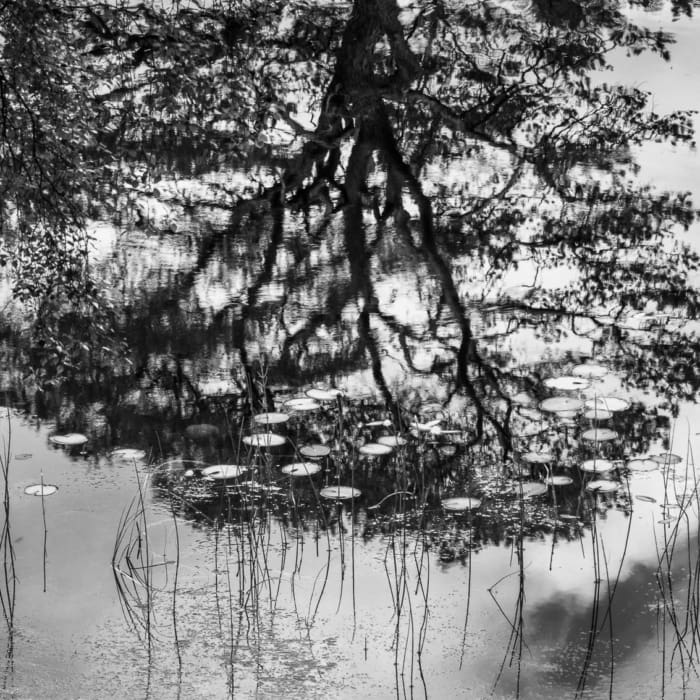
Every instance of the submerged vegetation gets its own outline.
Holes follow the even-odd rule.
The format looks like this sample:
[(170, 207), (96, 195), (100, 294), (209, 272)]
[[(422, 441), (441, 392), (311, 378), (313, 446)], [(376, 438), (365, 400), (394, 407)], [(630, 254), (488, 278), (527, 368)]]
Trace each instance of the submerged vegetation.
[[(119, 477), (124, 510), (116, 521), (110, 573), (127, 623), (144, 644), (146, 696), (158, 696), (157, 668), (167, 669), (162, 692), (254, 695), (278, 690), (264, 667), (293, 669), (285, 693), (328, 698), (323, 676), (335, 679), (333, 653), (355, 665), (387, 662), (394, 696), (447, 695), (457, 689), (491, 697), (540, 697), (612, 697), (629, 649), (641, 649), (652, 609), (660, 643), (662, 689), (697, 690), (697, 484), (691, 441), (681, 455), (675, 430), (698, 395), (698, 246), (686, 241), (696, 216), (689, 193), (658, 191), (638, 181), (638, 148), (652, 141), (694, 148), (691, 112), (656, 113), (653, 95), (605, 73), (623, 54), (671, 60), (673, 34), (633, 22), (639, 2), (624, 10), (615, 2), (454, 3), (437, 1), (107, 3), (19, 0), (0, 4), (0, 245), (6, 312), (0, 321), (4, 402), (40, 425), (56, 459), (92, 464), (98, 484)], [(0, 457), (5, 487), (0, 594), (12, 663), (17, 581), (11, 525), (14, 499), (40, 495), (43, 545), (43, 592), (51, 591), (50, 509), (71, 490), (33, 467), (31, 452), (13, 455), (28, 468), (14, 474), (8, 434)], [(590, 563), (593, 599), (587, 622), (558, 576), (559, 557), (576, 570)], [(629, 542), (654, 555), (651, 563), (627, 565)], [(333, 696), (378, 693), (355, 678)], [(286, 644), (309, 665), (298, 668), (274, 654)], [(672, 17), (692, 17), (691, 3), (672, 1)], [(624, 624), (618, 610), (630, 598), (640, 602)], [(558, 649), (546, 635), (562, 619)], [(641, 516), (653, 526), (642, 535), (632, 527)], [(481, 651), (482, 627), (496, 635)], [(450, 677), (440, 686), (431, 667)]]

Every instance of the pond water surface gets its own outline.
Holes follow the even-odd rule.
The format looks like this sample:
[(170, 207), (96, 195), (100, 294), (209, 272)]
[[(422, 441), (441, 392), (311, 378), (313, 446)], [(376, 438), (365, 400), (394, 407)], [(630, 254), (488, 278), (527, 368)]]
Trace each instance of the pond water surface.
[[(642, 144), (619, 156), (631, 182), (611, 199), (588, 194), (569, 204), (558, 189), (553, 193), (493, 144), (469, 158), (443, 140), (420, 168), (422, 195), (408, 175), (397, 186), (393, 150), (360, 130), (341, 150), (347, 205), (318, 187), (307, 202), (275, 201), (279, 171), (265, 162), (162, 179), (121, 224), (95, 222), (95, 264), (109, 290), (129, 363), (94, 347), (79, 368), (42, 385), (44, 374), (27, 371), (27, 350), (11, 316), (3, 339), (5, 411), (1, 417), (6, 495), (2, 541), (5, 656), (0, 697), (17, 698), (413, 698), (694, 698), (700, 695), (697, 663), (700, 615), (699, 503), (694, 455), (698, 448), (697, 223), (684, 227), (688, 204), (673, 209), (661, 191), (697, 191), (700, 173), (696, 155), (686, 144)], [(698, 20), (635, 10), (630, 18), (677, 35), (671, 61), (614, 51), (614, 74), (590, 73), (594, 81), (619, 80), (653, 92), (659, 110), (698, 108), (694, 58)], [(582, 187), (604, 191), (612, 174), (592, 157), (587, 169), (577, 171)], [(410, 117), (393, 116), (404, 130), (398, 146), (413, 149)], [(201, 195), (198, 206), (184, 206), (176, 193)], [(353, 184), (354, 166), (364, 158), (363, 180)], [(422, 196), (432, 203), (429, 236)], [(25, 489), (58, 486), (38, 497)]]

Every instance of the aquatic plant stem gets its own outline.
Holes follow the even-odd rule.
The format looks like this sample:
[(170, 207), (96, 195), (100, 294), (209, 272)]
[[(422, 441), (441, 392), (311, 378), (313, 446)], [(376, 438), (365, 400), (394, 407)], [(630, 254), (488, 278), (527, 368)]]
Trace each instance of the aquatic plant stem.
[(172, 617), (174, 642), (178, 663), (178, 677), (181, 678), (182, 674), (182, 658), (178, 631), (177, 608), (177, 602), (178, 582), (180, 562), (180, 539), (179, 530), (176, 513), (173, 500), (171, 498), (170, 505), (174, 528), (176, 545), (175, 568), (173, 580), (172, 599)]
[(14, 654), (14, 616), (16, 597), (16, 583), (15, 552), (11, 534), (11, 505), (9, 481), (10, 474), (12, 431), (12, 424), (9, 409), (5, 409), (7, 422), (7, 437), (3, 436), (0, 454), (0, 467), (3, 478), (3, 518), (2, 529), (0, 533), (0, 546), (2, 550), (3, 564), (3, 586), (0, 592), (0, 602), (8, 633), (6, 653), (8, 664), (12, 669)]
[(42, 564), (43, 584), (43, 592), (46, 593), (47, 589), (47, 540), (48, 532), (47, 525), (45, 504), (43, 470), (40, 475), (41, 497), (42, 518), (43, 524), (43, 560)]

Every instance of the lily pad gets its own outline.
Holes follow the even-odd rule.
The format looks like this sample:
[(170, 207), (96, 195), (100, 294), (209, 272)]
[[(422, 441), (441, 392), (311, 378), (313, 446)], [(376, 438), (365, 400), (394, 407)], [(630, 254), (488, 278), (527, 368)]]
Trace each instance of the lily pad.
[(339, 485), (340, 486), (332, 486), (326, 487), (320, 490), (319, 495), (323, 498), (333, 500), (345, 500), (357, 498), (361, 495), (361, 490), (352, 487)]
[(591, 492), (606, 493), (611, 493), (617, 491), (621, 486), (620, 482), (604, 479), (590, 481), (586, 486), (586, 490)]
[(306, 396), (312, 400), (321, 401), (335, 401), (340, 396), (342, 396), (342, 392), (337, 389), (329, 389), (311, 388), (305, 392)]
[(584, 431), (580, 436), (584, 440), (598, 442), (614, 440), (618, 438), (618, 433), (612, 429), (606, 428), (595, 428)]
[(317, 473), (321, 471), (321, 465), (317, 462), (299, 462), (282, 466), (281, 472), (289, 476), (309, 476)]
[(286, 437), (273, 433), (255, 433), (243, 437), (242, 440), (247, 445), (261, 448), (274, 447), (283, 445), (286, 441)]
[(584, 377), (590, 379), (602, 378), (604, 376), (609, 372), (608, 368), (600, 364), (588, 363), (584, 363), (575, 366), (572, 370), (572, 375), (580, 377)]
[(573, 479), (569, 476), (565, 475), (554, 475), (546, 478), (544, 483), (549, 486), (567, 486), (573, 483)]
[(393, 450), (393, 447), (385, 444), (377, 443), (366, 443), (359, 448), (360, 453), (367, 456), (381, 456), (390, 454)]
[(307, 397), (297, 398), (290, 399), (284, 402), (285, 408), (299, 412), (313, 411), (320, 408), (320, 404), (312, 399)]
[(320, 459), (330, 454), (331, 450), (329, 446), (321, 444), (313, 444), (301, 447), (299, 451), (302, 456), (311, 459)]
[(32, 484), (34, 485), (27, 486), (24, 490), (25, 494), (35, 496), (46, 496), (51, 495), (58, 490), (58, 486), (49, 484)]
[(636, 499), (642, 501), (646, 502), (655, 503), (657, 502), (655, 498), (648, 496), (639, 494), (641, 495), (636, 495)]
[(441, 502), (442, 507), (446, 510), (452, 512), (463, 512), (478, 508), (481, 504), (481, 500), (477, 498), (467, 497), (453, 497), (444, 499)]
[(658, 469), (659, 464), (651, 459), (638, 458), (630, 460), (626, 463), (626, 467), (632, 471), (641, 472), (650, 472)]
[(578, 376), (565, 376), (553, 377), (544, 380), (545, 386), (552, 389), (566, 391), (577, 391), (585, 389), (589, 386), (589, 381), (585, 378)]
[(562, 411), (578, 411), (583, 405), (583, 401), (574, 397), (562, 396), (556, 396), (544, 400), (539, 404), (539, 408), (543, 411), (554, 413)]
[(630, 404), (628, 400), (617, 397), (596, 397), (585, 401), (585, 407), (588, 409), (601, 409), (612, 413), (624, 411), (629, 408)]
[(258, 424), (266, 425), (281, 424), (287, 422), (290, 417), (288, 414), (279, 412), (265, 412), (253, 416), (252, 421)]
[(142, 461), (146, 459), (146, 453), (144, 450), (133, 448), (120, 448), (113, 451), (112, 450), (111, 457), (113, 461), (126, 462)]
[(250, 469), (244, 465), (219, 464), (207, 467), (201, 471), (202, 476), (208, 480), (224, 480), (237, 478)]
[(597, 421), (607, 420), (612, 417), (613, 413), (607, 410), (600, 408), (591, 408), (593, 409), (588, 409), (583, 413), (583, 417), (588, 420)]
[(539, 496), (547, 493), (547, 486), (543, 482), (535, 481), (528, 482), (523, 482), (518, 486), (516, 488), (516, 494), (520, 495), (522, 493), (523, 498), (530, 498)]
[(397, 435), (388, 435), (377, 438), (377, 443), (383, 445), (391, 447), (397, 447), (406, 445), (408, 441), (404, 437)]
[(528, 452), (521, 455), (520, 458), (524, 461), (528, 463), (535, 464), (545, 464), (553, 462), (555, 459), (554, 453), (543, 451), (541, 452)]
[(649, 459), (654, 462), (661, 465), (674, 465), (682, 462), (682, 457), (678, 455), (670, 453), (659, 453), (661, 454), (649, 456)]
[(76, 446), (84, 444), (89, 440), (84, 434), (78, 433), (67, 433), (69, 434), (58, 435), (54, 435), (49, 438), (51, 442), (58, 445), (65, 446)]
[(614, 468), (614, 463), (608, 460), (595, 458), (597, 459), (586, 460), (580, 465), (581, 471), (593, 473), (602, 473), (610, 471)]

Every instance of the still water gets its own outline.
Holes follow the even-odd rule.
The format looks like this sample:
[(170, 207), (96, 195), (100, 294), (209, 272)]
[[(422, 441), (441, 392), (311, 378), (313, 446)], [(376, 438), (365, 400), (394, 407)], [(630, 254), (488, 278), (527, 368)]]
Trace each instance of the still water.
[[(382, 98), (388, 121), (371, 91), (394, 61), (407, 72), (418, 69), (386, 38), (366, 66), (339, 50), (338, 94), (347, 89), (356, 130), (302, 173), (294, 170), (295, 143), (288, 130), (260, 134), (260, 143), (280, 146), (271, 164), (260, 152), (238, 168), (194, 166), (154, 182), (150, 193), (125, 196), (124, 220), (94, 223), (94, 263), (108, 289), (123, 353), (89, 347), (75, 370), (30, 369), (21, 333), (4, 337), (3, 469), (7, 486), (2, 536), (5, 657), (0, 698), (358, 698), (694, 698), (700, 693), (697, 669), (699, 609), (697, 450), (697, 230), (687, 198), (660, 193), (691, 190), (699, 180), (697, 157), (687, 144), (627, 143), (608, 164), (594, 141), (619, 138), (615, 124), (584, 118), (590, 152), (528, 150), (525, 123), (498, 123), (461, 143), (453, 114), (449, 135), (419, 121), (423, 100), (409, 91)], [(670, 61), (613, 47), (614, 74), (591, 70), (593, 84), (619, 80), (653, 92), (658, 110), (693, 109), (695, 20), (633, 10), (628, 18), (676, 34)], [(544, 84), (557, 111), (566, 90), (537, 63), (522, 94)], [(298, 126), (313, 128), (315, 103), (299, 89)], [(500, 51), (518, 29), (500, 22), (489, 50)], [(443, 65), (417, 33), (410, 50)], [(400, 22), (418, 22), (418, 10), (406, 4)], [(343, 167), (324, 180), (321, 175), (337, 155)], [(579, 16), (549, 17), (571, 31)], [(302, 198), (280, 196), (279, 181)], [(354, 83), (343, 60), (360, 73)]]

